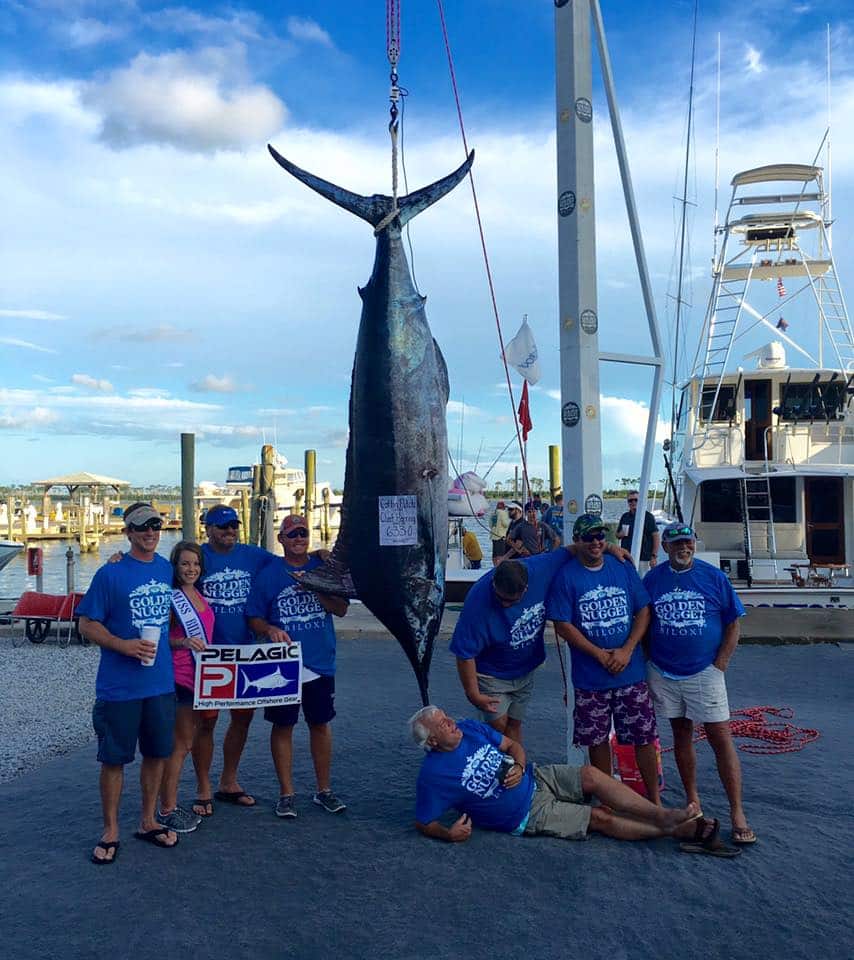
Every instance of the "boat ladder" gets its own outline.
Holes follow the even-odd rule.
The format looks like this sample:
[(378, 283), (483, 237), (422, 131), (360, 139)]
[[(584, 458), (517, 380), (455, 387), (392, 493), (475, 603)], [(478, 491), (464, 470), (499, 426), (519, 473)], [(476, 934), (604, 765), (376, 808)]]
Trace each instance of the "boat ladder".
[[(715, 275), (708, 316), (708, 332), (701, 379), (704, 388), (698, 391), (695, 414), (695, 424), (709, 423), (714, 419), (722, 384), (744, 304), (744, 297), (752, 279), (757, 253), (755, 249), (747, 270), (736, 272), (727, 280), (727, 267), (723, 266)], [(714, 382), (714, 394), (709, 404), (709, 391)]]
[(820, 315), (840, 368), (845, 374), (854, 370), (854, 338), (842, 290), (837, 277), (835, 263), (831, 256), (831, 267), (827, 272), (815, 278), (809, 277), (813, 284)]
[(751, 523), (762, 523), (766, 524), (768, 553), (773, 565), (775, 581), (778, 575), (776, 538), (770, 482), (767, 470), (760, 474), (746, 473), (741, 482), (741, 499), (745, 558), (748, 572), (747, 580), (748, 586), (752, 586), (755, 556)]

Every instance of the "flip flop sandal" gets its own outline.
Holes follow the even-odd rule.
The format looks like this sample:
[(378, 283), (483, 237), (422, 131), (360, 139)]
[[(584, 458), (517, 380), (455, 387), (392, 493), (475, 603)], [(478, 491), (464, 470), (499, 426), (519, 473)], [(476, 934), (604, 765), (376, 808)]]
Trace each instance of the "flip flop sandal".
[(118, 855), (120, 845), (120, 841), (99, 841), (96, 845), (95, 850), (101, 849), (107, 854), (110, 850), (114, 851), (112, 856), (100, 858), (95, 856), (95, 853), (93, 852), (90, 859), (93, 864), (100, 866), (114, 863)]
[[(256, 799), (244, 791), (218, 791), (214, 793), (214, 798), (219, 801), (242, 807), (252, 807), (256, 805)], [(253, 802), (245, 803), (241, 802), (243, 798), (247, 798)]]
[(716, 818), (712, 820), (713, 830), (705, 836), (703, 835), (708, 821), (697, 819), (693, 840), (679, 844), (680, 850), (684, 853), (709, 855), (722, 858), (733, 858), (740, 855), (741, 851), (727, 846), (719, 840), (720, 821)]
[(694, 854), (703, 854), (721, 858), (734, 858), (740, 856), (743, 851), (729, 846), (718, 840), (715, 845), (706, 845), (702, 843), (694, 843), (684, 842), (679, 845), (682, 852)]
[[(212, 798), (195, 798), (192, 803), (192, 811), (195, 816), (206, 818), (213, 816), (214, 810)], [(194, 808), (199, 807), (204, 808), (204, 812), (200, 812)]]
[(745, 846), (753, 844), (757, 842), (758, 838), (752, 829), (748, 827), (746, 828), (734, 828), (731, 835), (731, 842), (738, 846)]
[(150, 843), (159, 848), (164, 849), (172, 849), (178, 845), (179, 839), (176, 834), (175, 844), (167, 844), (160, 842), (160, 837), (167, 837), (170, 831), (164, 827), (147, 831), (136, 831), (133, 836), (139, 840)]

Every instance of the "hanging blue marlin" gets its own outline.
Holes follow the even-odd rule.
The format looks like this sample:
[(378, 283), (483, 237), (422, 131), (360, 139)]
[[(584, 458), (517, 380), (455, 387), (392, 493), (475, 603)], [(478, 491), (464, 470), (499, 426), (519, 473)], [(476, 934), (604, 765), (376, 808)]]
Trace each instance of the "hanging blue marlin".
[(268, 145), (272, 157), (289, 173), (326, 198), (374, 226), (376, 248), (372, 276), (359, 293), (363, 303), (352, 377), (341, 528), (329, 562), (299, 578), (302, 584), (320, 592), (359, 598), (397, 639), (414, 668), (423, 703), (428, 703), (428, 676), (434, 641), (442, 619), (448, 534), (447, 503), (448, 492), (446, 410), (449, 393), (447, 366), (429, 328), (422, 297), (413, 284), (401, 237), (402, 226), (453, 189), (467, 174), (473, 162), (473, 151), (458, 169), (439, 181), (397, 200), (384, 195), (360, 196), (296, 167)]

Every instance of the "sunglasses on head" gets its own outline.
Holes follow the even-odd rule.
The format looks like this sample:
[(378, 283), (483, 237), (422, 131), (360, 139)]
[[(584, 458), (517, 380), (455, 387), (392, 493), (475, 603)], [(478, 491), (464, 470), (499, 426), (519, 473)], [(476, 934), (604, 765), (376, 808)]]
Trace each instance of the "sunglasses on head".
[(600, 530), (598, 531), (582, 534), (580, 538), (582, 542), (589, 543), (601, 541), (605, 540), (606, 536), (604, 532)]
[(214, 525), (217, 529), (222, 530), (235, 530), (239, 529), (239, 522), (235, 520), (231, 520), (226, 523), (222, 524), (216, 524)]
[(308, 530), (305, 528), (296, 528), (287, 532), (285, 535), (288, 539), (304, 538), (308, 537)]
[(693, 539), (695, 535), (693, 529), (689, 526), (686, 526), (678, 528), (670, 529), (667, 533), (666, 539), (669, 541), (676, 537), (684, 538), (687, 537)]
[(162, 528), (162, 521), (158, 519), (150, 519), (141, 524), (129, 524), (129, 529), (135, 532), (150, 531), (148, 530), (160, 531)]

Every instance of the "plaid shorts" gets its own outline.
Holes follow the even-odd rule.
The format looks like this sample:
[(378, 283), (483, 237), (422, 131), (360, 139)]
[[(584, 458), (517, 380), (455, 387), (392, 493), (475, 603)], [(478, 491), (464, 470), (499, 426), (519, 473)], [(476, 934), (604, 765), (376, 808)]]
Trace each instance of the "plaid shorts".
[(618, 742), (627, 745), (642, 745), (654, 742), (657, 737), (656, 719), (647, 683), (642, 681), (627, 686), (595, 691), (575, 690), (574, 725), (574, 745), (588, 747), (605, 742), (609, 739), (612, 719)]

